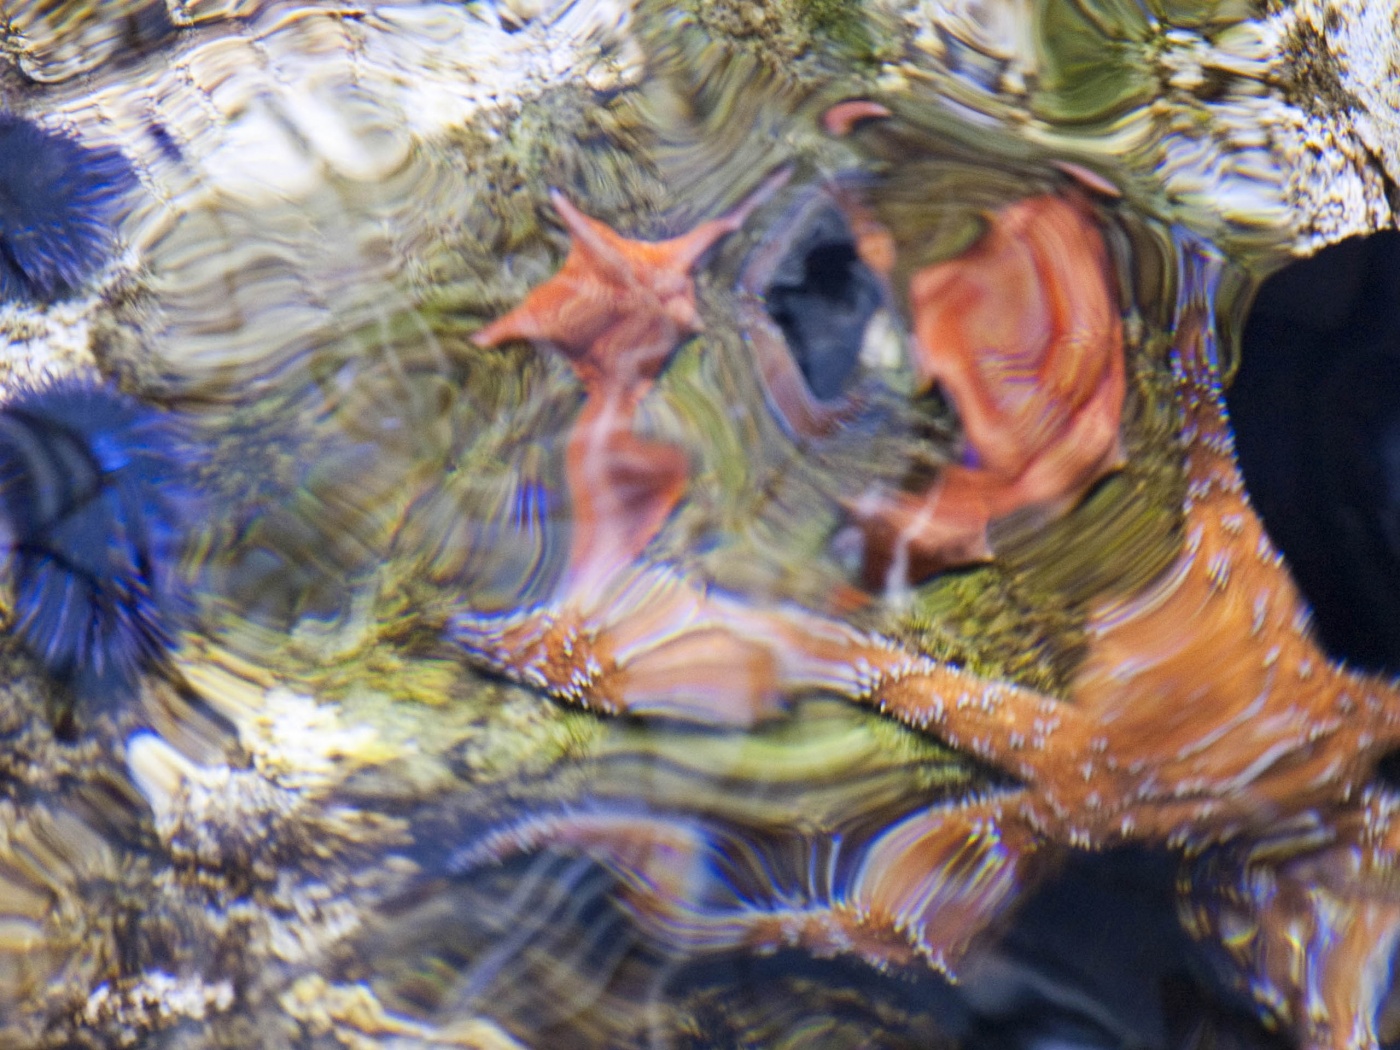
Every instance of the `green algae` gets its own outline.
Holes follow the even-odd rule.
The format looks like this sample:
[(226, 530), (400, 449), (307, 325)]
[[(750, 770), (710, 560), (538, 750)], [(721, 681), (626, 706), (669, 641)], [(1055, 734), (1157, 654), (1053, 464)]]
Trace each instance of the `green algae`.
[(1032, 109), (1042, 118), (1056, 125), (1102, 124), (1131, 109), (1140, 108), (1154, 96), (1156, 83), (1141, 59), (1148, 28), (1136, 4), (1072, 2), (1065, 0), (1040, 0), (1036, 10), (1038, 45), (1043, 64), (1043, 79), (1032, 100)]

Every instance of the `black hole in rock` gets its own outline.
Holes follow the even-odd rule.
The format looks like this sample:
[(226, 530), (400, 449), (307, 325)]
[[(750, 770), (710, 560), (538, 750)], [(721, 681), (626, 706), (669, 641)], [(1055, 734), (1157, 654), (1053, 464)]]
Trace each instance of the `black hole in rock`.
[(1228, 396), (1244, 478), (1253, 502), (1313, 609), (1318, 636), (1330, 655), (1371, 670), (1400, 671), (1400, 233), (1391, 231), (1339, 243), (1272, 276), (1261, 288), (1244, 330), (1241, 368)]
[(1391, 751), (1384, 755), (1377, 764), (1375, 771), (1375, 779), (1385, 786), (1393, 790), (1400, 790), (1400, 751)]
[(855, 372), (866, 327), (881, 300), (878, 278), (859, 260), (850, 232), (839, 212), (833, 206), (818, 213), (776, 270), (766, 293), (768, 314), (783, 331), (787, 344), (813, 395), (824, 401), (840, 396)]

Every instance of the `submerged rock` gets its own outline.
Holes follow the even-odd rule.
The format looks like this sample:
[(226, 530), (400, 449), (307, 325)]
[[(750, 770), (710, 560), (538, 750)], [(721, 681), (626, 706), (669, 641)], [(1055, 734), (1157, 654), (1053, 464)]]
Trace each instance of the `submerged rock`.
[[(0, 271), (3, 403), (10, 459), (0, 737), (0, 1044), (22, 1047), (790, 1046), (1272, 1045), (1265, 1022), (1321, 1048), (1349, 1021), (1366, 1041), (1390, 1037), (1386, 947), (1398, 926), (1382, 751), (1394, 733), (1392, 688), (1331, 666), (1302, 629), (1306, 611), (1239, 489), (1218, 398), (1256, 285), (1288, 257), (1390, 224), (1396, 143), (1381, 68), (1398, 45), (1374, 13), (1303, 3), (658, 3), (13, 2), (0, 17), (0, 139), (98, 166), (47, 183), (0, 159)], [(71, 237), (36, 254), (16, 239), (49, 210)], [(1365, 938), (1331, 953), (1327, 915), (1366, 916)], [(1083, 893), (1101, 895), (1113, 928), (1081, 940)], [(1165, 944), (1153, 967), (1125, 975), (1145, 930)], [(1313, 938), (1284, 966), (1287, 929)], [(548, 297), (549, 326), (520, 321)]]

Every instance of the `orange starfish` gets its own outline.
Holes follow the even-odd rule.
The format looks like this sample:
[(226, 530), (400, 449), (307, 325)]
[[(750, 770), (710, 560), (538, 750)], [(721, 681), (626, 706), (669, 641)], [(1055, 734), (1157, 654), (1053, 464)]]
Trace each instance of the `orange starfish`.
[(865, 577), (868, 584), (900, 587), (948, 566), (988, 558), (988, 523), (1030, 506), (1055, 514), (1070, 508), (1096, 480), (1122, 463), (1119, 428), (1125, 391), (1121, 317), (1104, 241), (1088, 209), (1071, 199), (1046, 194), (1013, 204), (991, 218), (988, 230), (975, 246), (956, 258), (921, 269), (911, 279), (909, 293), (916, 344), (916, 365), (927, 387), (936, 383), (952, 400), (965, 432), (965, 462), (946, 467), (925, 493), (872, 493), (851, 508), (866, 537)]
[[(707, 819), (611, 809), (535, 815), (481, 841), (458, 858), (460, 868), (551, 845), (582, 850), (618, 873), (627, 906), (673, 945), (702, 951), (799, 945), (820, 954), (853, 952), (883, 966), (922, 959), (949, 973), (1068, 848), (1100, 849), (1136, 840), (1181, 851), (1189, 925), (1233, 954), (1255, 995), (1312, 1050), (1374, 1049), (1394, 945), (1400, 942), (1400, 798), (1376, 779), (1377, 763), (1400, 742), (1400, 689), (1330, 663), (1306, 630), (1306, 607), (1245, 496), (1220, 398), (1212, 307), (1219, 261), (1185, 244), (1174, 357), (1185, 473), (1184, 543), (1172, 565), (1130, 594), (1103, 596), (1088, 609), (1085, 651), (1062, 700), (970, 675), (840, 621), (792, 606), (758, 607), (637, 557), (665, 502), (648, 470), (683, 481), (684, 464), (663, 466), (630, 430), (638, 401), (669, 355), (653, 304), (621, 323), (595, 302), (583, 311), (595, 326), (589, 341), (550, 329), (583, 378), (588, 399), (570, 442), (568, 478), (577, 503), (612, 501), (578, 573), (547, 606), (502, 616), (458, 615), (449, 630), (472, 660), (590, 710), (746, 724), (776, 713), (787, 698), (815, 689), (872, 706), (998, 768), (1015, 782), (958, 805), (935, 802), (862, 836), (812, 833), (813, 877), (795, 889), (769, 879), (767, 893), (735, 898), (707, 893), (708, 872), (765, 858)], [(916, 273), (911, 290), (923, 377), (949, 391), (962, 418), (971, 455), (925, 495), (929, 521), (967, 541), (1009, 508), (1072, 501), (1116, 460), (1123, 387), (1121, 324), (1103, 237), (1085, 209), (1059, 196), (1039, 196), (1004, 209), (968, 254)], [(902, 528), (902, 542), (935, 555), (947, 549), (945, 532)], [(617, 331), (649, 333), (659, 341), (630, 357)], [(626, 543), (607, 538), (619, 515), (635, 520)], [(970, 508), (961, 519), (946, 511), (949, 488)]]
[(691, 269), (718, 240), (735, 230), (786, 181), (789, 172), (783, 168), (738, 206), (722, 217), (702, 223), (680, 237), (654, 242), (629, 239), (578, 210), (559, 190), (551, 190), (551, 201), (571, 236), (571, 248), (561, 269), (549, 280), (533, 289), (518, 307), (484, 327), (474, 337), (479, 346), (492, 347), (517, 338), (547, 343), (568, 358), (589, 391), (604, 383), (630, 388), (654, 379), (680, 339), (701, 330)]
[[(925, 267), (914, 274), (907, 289), (916, 340), (915, 363), (927, 389), (936, 383), (952, 400), (966, 432), (965, 462), (945, 468), (927, 490), (918, 493), (872, 490), (848, 506), (865, 537), (862, 573), (867, 587), (899, 589), (948, 567), (990, 558), (986, 529), (992, 521), (1031, 506), (1055, 515), (1069, 508), (1103, 475), (1122, 464), (1118, 433), (1125, 387), (1121, 350), (1122, 326), (1107, 250), (1090, 211), (1076, 198), (1045, 195), (1018, 202), (989, 217), (989, 228), (977, 244), (957, 258)], [(867, 206), (848, 191), (837, 198), (850, 226), (863, 263), (888, 282), (894, 270), (895, 241)], [(862, 121), (892, 118), (890, 109), (872, 100), (853, 99), (834, 104), (821, 117), (826, 132), (843, 138)], [(765, 382), (783, 395), (773, 399), (799, 430), (810, 415), (782, 366), (764, 363)], [(1070, 161), (1056, 165), (1085, 189), (1111, 198), (1117, 189), (1096, 173)]]
[(635, 559), (673, 510), (683, 493), (689, 464), (682, 450), (638, 436), (632, 431), (638, 406), (678, 342), (701, 329), (691, 272), (698, 260), (719, 240), (733, 231), (786, 181), (789, 171), (781, 169), (727, 215), (703, 223), (681, 236), (658, 242), (629, 239), (580, 211), (556, 189), (550, 198), (571, 236), (571, 248), (560, 271), (530, 292), (522, 304), (475, 333), (475, 342), (489, 348), (518, 338), (541, 343), (566, 357), (584, 385), (586, 403), (570, 434), (566, 455), (566, 474), (573, 503), (574, 533), (565, 589), (590, 591)]

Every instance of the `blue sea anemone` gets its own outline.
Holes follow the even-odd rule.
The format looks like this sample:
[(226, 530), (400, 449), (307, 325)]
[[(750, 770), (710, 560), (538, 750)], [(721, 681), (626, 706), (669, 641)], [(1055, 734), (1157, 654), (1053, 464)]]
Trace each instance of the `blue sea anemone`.
[(13, 596), (15, 633), (53, 676), (80, 697), (107, 699), (131, 694), (141, 674), (161, 662), (190, 611), (190, 598), (177, 563), (186, 525), (198, 506), (191, 489), (191, 446), (178, 419), (92, 381), (66, 380), (20, 394), (0, 407), (0, 520)]
[(23, 299), (45, 301), (76, 288), (103, 264), (113, 240), (111, 224), (119, 203), (133, 185), (131, 169), (115, 151), (87, 147), (63, 135), (42, 128), (12, 114), (0, 113), (0, 300)]

